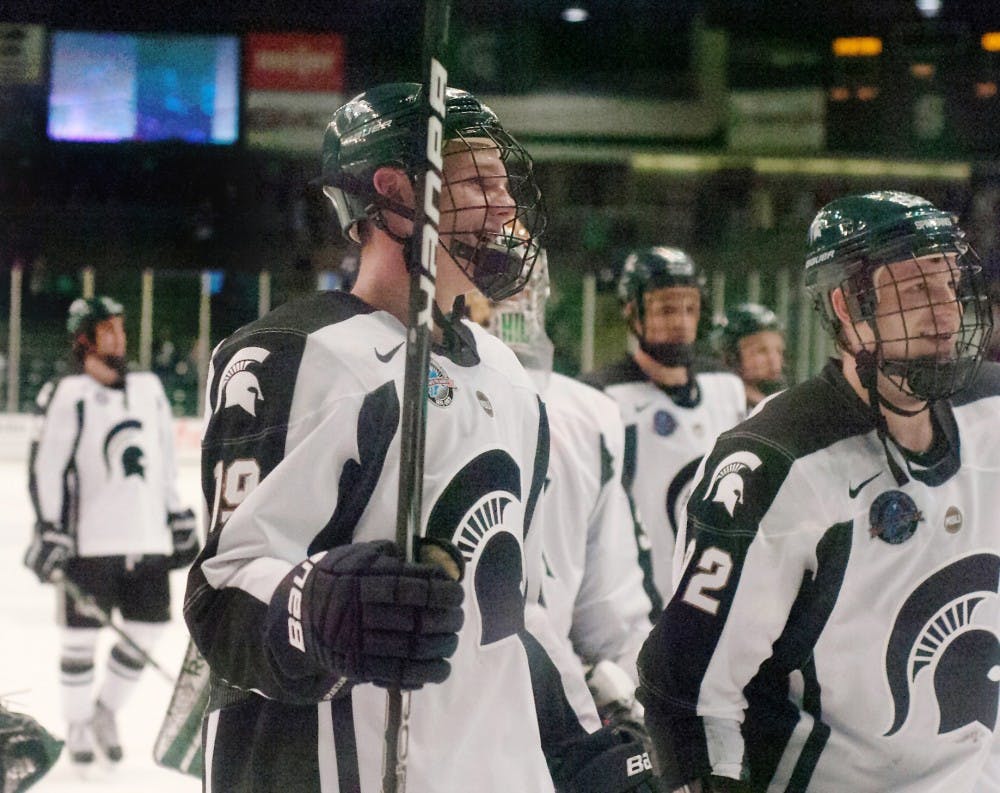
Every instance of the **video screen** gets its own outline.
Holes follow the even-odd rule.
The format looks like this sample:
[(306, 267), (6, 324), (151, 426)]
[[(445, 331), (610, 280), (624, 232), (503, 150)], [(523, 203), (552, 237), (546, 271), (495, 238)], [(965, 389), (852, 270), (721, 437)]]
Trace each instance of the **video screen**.
[(179, 141), (188, 143), (225, 145), (237, 142), (239, 131), (239, 93), (240, 54), (238, 37), (165, 34), (133, 34), (55, 31), (51, 38), (47, 133), (51, 140), (75, 142), (146, 142)]

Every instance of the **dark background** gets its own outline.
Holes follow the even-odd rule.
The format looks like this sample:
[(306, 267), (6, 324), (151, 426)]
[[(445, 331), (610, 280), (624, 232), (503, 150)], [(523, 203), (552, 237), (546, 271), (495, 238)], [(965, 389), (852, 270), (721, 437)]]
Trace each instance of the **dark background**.
[[(451, 84), (496, 97), (556, 94), (695, 105), (704, 98), (697, 43), (705, 29), (725, 37), (724, 91), (815, 90), (826, 96), (824, 149), (802, 157), (856, 157), (931, 165), (890, 177), (837, 169), (769, 174), (752, 166), (753, 152), (728, 157), (723, 126), (696, 136), (629, 134), (629, 109), (611, 121), (620, 128), (612, 139), (534, 134), (504, 120), (534, 156), (553, 219), (547, 243), (556, 291), (550, 310), (559, 370), (573, 373), (579, 366), (581, 274), (597, 272), (606, 299), (597, 307), (610, 330), (598, 334), (598, 358), (619, 352), (623, 335), (610, 287), (629, 248), (664, 243), (686, 247), (709, 272), (728, 275), (727, 303), (746, 296), (743, 280), (751, 269), (762, 274), (765, 303), (780, 269), (798, 279), (806, 224), (819, 206), (844, 192), (890, 187), (919, 193), (962, 216), (989, 267), (997, 264), (1000, 193), (1000, 97), (973, 101), (974, 90), (1000, 83), (1000, 55), (979, 48), (981, 33), (1000, 30), (1000, 0), (943, 0), (936, 19), (923, 18), (913, 0), (633, 0), (581, 2), (592, 14), (585, 24), (569, 25), (559, 18), (567, 3), (548, 0), (453, 0), (448, 63)], [(170, 340), (180, 356), (189, 355), (196, 332), (199, 273), (208, 268), (221, 274), (212, 302), (214, 342), (256, 315), (259, 272), (273, 274), (272, 305), (323, 283), (342, 283), (357, 252), (338, 235), (327, 202), (306, 187), (319, 168), (319, 152), (293, 156), (235, 146), (196, 147), (173, 144), (58, 144), (46, 140), (44, 108), (12, 93), (0, 96), (0, 331), (4, 333), (10, 266), (27, 268), (27, 358), (36, 362), (22, 393), (26, 401), (51, 370), (68, 302), (79, 293), (81, 268), (94, 268), (99, 291), (118, 295), (130, 308), (130, 332), (136, 337), (140, 270), (157, 271), (156, 341)], [(336, 32), (345, 36), (345, 96), (382, 81), (420, 80), (423, 3), (392, 0), (279, 4), (262, 0), (143, 3), (102, 0), (1, 0), (0, 22), (40, 24), (52, 29), (191, 33)], [(717, 157), (714, 165), (681, 173), (635, 168), (634, 156), (647, 152)], [(833, 59), (831, 39), (851, 35), (880, 36), (886, 49), (879, 59)], [(913, 129), (914, 107), (929, 96), (942, 104), (943, 134), (924, 139)], [(191, 410), (190, 369), (176, 405), (180, 413)], [(935, 163), (962, 163), (967, 177), (942, 176)], [(915, 63), (933, 65), (933, 80), (914, 80), (911, 73)], [(855, 92), (844, 102), (829, 99), (840, 86)], [(858, 88), (875, 88), (873, 101), (857, 99)]]

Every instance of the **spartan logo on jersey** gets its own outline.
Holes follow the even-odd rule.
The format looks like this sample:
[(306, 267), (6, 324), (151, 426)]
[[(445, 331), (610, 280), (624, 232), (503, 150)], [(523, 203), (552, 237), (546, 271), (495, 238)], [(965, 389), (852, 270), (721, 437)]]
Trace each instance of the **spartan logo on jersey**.
[(698, 456), (682, 467), (669, 484), (666, 497), (666, 511), (673, 534), (677, 536), (682, 525), (685, 509), (695, 486), (694, 478), (703, 457)]
[(130, 419), (118, 423), (110, 431), (106, 437), (103, 446), (103, 457), (109, 477), (112, 473), (113, 463), (120, 463), (124, 478), (134, 475), (144, 478), (145, 471), (143, 463), (144, 452), (139, 443), (142, 433), (142, 424), (138, 420)]
[(429, 372), (427, 392), (430, 400), (439, 407), (445, 407), (451, 404), (456, 385), (441, 365), (431, 361), (429, 365)]
[[(994, 629), (1000, 571), (1000, 556), (982, 553), (962, 558), (933, 573), (910, 594), (897, 615), (886, 649), (885, 672), (894, 707), (894, 719), (885, 735), (890, 736), (899, 731), (911, 713), (911, 701), (922, 680), (922, 691), (930, 684), (938, 705), (938, 734), (945, 734), (977, 721), (991, 731), (995, 728), (1000, 694), (1000, 642)], [(991, 611), (982, 605), (992, 600), (993, 617), (976, 613)], [(922, 702), (918, 697), (916, 707)]]
[(726, 508), (729, 515), (734, 516), (736, 505), (743, 503), (743, 499), (746, 475), (756, 470), (762, 463), (761, 459), (751, 452), (747, 451), (741, 451), (728, 455), (715, 467), (709, 487), (703, 500), (710, 500), (723, 504)]
[(259, 347), (245, 347), (234, 354), (224, 368), (216, 388), (214, 413), (236, 405), (251, 416), (256, 418), (257, 402), (265, 400), (257, 376), (251, 368), (255, 364), (261, 363), (270, 355), (270, 351)]
[[(511, 456), (504, 451), (493, 449), (473, 458), (451, 481), (435, 505), (428, 521), (427, 535), (452, 541), (465, 558), (467, 572), (472, 575), (481, 622), (481, 645), (488, 645), (515, 634), (523, 628), (524, 584), (521, 540), (522, 526), (511, 526), (511, 506), (521, 504), (520, 470)], [(522, 509), (515, 508), (512, 513), (519, 522), (523, 517)]]

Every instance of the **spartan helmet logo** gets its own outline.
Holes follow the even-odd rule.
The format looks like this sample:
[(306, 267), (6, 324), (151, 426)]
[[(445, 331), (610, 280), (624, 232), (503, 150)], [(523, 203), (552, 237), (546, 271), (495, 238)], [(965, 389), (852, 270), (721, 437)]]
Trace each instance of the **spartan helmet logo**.
[(995, 727), (1000, 699), (1000, 642), (989, 618), (975, 622), (976, 612), (989, 600), (995, 607), (1000, 579), (1000, 558), (992, 554), (973, 554), (950, 564), (927, 578), (909, 596), (898, 613), (886, 650), (885, 673), (894, 705), (894, 719), (885, 735), (890, 736), (898, 732), (909, 716), (912, 696), (919, 680), (929, 676), (938, 705), (938, 734), (945, 734), (977, 721), (991, 731)]
[(763, 464), (760, 458), (748, 451), (740, 451), (729, 455), (718, 464), (713, 473), (710, 485), (703, 500), (710, 500), (721, 503), (725, 506), (729, 515), (734, 516), (736, 505), (743, 503), (743, 498), (746, 474), (754, 471)]
[(215, 404), (215, 412), (234, 406), (239, 407), (251, 416), (256, 417), (257, 401), (263, 402), (264, 398), (257, 375), (249, 368), (255, 363), (261, 363), (270, 355), (270, 351), (259, 347), (246, 347), (235, 353), (226, 365), (216, 387)]
[(134, 419), (121, 422), (112, 428), (105, 440), (103, 447), (103, 457), (109, 477), (112, 472), (112, 461), (120, 462), (124, 478), (134, 475), (144, 478), (145, 471), (143, 463), (144, 459), (144, 451), (140, 445), (142, 430), (142, 423)]

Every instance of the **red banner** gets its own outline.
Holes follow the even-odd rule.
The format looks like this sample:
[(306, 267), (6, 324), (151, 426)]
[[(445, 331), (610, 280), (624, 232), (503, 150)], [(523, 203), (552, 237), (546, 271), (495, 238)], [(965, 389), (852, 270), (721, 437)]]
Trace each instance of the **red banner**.
[(339, 34), (274, 33), (270, 34), (251, 34), (246, 37), (246, 89), (260, 91), (309, 92), (342, 92), (344, 87), (344, 37)]

